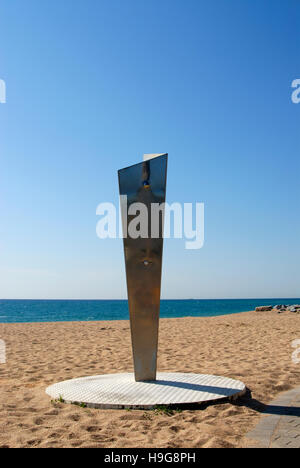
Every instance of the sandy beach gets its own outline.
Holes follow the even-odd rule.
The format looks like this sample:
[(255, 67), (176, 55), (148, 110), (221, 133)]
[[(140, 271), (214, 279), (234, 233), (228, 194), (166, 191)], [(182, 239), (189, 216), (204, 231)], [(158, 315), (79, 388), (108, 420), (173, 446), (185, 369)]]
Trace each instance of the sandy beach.
[(300, 338), (300, 315), (292, 313), (279, 314), (273, 312), (253, 312), (208, 318), (161, 319), (160, 327), (158, 370), (163, 371), (194, 372), (221, 375), (242, 380), (251, 392), (235, 403), (224, 403), (206, 407), (188, 408), (168, 414), (151, 410), (104, 410), (84, 408), (51, 401), (45, 393), (45, 388), (52, 383), (72, 378), (105, 373), (133, 372), (129, 326), (127, 321), (12, 324), (0, 324), (0, 339), (5, 340), (7, 348), (7, 364), (0, 364), (0, 447), (245, 447), (248, 443), (244, 436), (259, 421), (263, 407), (280, 393), (299, 385), (300, 379), (300, 364), (293, 364), (291, 341)]

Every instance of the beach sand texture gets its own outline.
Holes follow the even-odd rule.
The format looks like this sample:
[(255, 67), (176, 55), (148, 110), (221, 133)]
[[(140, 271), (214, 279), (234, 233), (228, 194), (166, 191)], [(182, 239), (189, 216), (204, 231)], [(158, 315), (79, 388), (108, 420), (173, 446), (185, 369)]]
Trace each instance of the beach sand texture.
[(242, 380), (252, 392), (252, 400), (248, 394), (236, 403), (225, 402), (211, 406), (187, 408), (169, 415), (163, 412), (139, 410), (95, 410), (51, 401), (45, 393), (46, 387), (58, 381), (91, 375), (133, 371), (130, 338), (129, 323), (125, 321), (103, 322), (80, 322), (21, 324), (0, 324), (0, 339), (5, 340), (7, 349), (7, 363), (0, 365), (0, 447), (222, 447), (242, 447), (248, 444), (244, 436), (260, 420), (262, 407), (281, 393), (300, 384), (300, 365), (292, 362), (292, 341), (300, 338), (300, 315), (292, 313), (279, 314), (273, 312), (248, 312), (234, 315), (204, 318), (161, 319), (160, 324), (159, 351), (158, 367), (160, 371), (214, 374)]

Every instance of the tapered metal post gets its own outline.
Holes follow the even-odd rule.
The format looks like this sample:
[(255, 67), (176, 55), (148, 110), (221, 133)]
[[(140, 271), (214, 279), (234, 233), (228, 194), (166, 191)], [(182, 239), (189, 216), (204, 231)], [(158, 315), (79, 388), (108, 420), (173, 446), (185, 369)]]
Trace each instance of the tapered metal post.
[[(143, 162), (118, 171), (120, 193), (121, 197), (123, 230), (126, 273), (134, 366), (135, 376), (135, 381), (151, 381), (156, 379), (158, 336), (160, 301), (162, 260), (163, 244), (163, 212), (154, 218), (155, 207), (165, 202), (167, 166), (167, 154), (145, 157)], [(140, 228), (140, 235), (132, 237), (132, 231), (137, 232), (132, 228)], [(145, 224), (145, 213), (147, 213), (147, 218)], [(143, 204), (144, 208), (135, 203)], [(141, 223), (137, 223), (139, 217)]]

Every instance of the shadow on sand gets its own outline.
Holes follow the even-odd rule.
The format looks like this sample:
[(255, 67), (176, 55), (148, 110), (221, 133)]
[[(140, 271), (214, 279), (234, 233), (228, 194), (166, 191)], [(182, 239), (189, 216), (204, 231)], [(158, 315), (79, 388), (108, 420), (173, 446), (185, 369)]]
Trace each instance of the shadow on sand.
[(183, 410), (204, 411), (207, 407), (212, 406), (228, 404), (239, 407), (246, 407), (252, 410), (262, 414), (269, 415), (285, 415), (289, 416), (300, 417), (300, 408), (291, 406), (267, 405), (257, 400), (252, 398), (251, 390), (247, 388), (247, 392), (236, 400), (224, 399), (214, 401), (201, 404), (186, 404), (170, 406), (172, 408)]

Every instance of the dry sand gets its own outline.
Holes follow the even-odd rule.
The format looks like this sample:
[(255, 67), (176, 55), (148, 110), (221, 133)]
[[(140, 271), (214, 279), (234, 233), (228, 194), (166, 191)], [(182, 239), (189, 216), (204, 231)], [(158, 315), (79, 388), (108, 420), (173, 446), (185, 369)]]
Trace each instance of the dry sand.
[(159, 361), (158, 366), (160, 371), (194, 372), (221, 375), (242, 380), (252, 392), (252, 399), (247, 395), (237, 403), (224, 403), (213, 406), (190, 408), (169, 415), (153, 411), (135, 410), (97, 410), (51, 402), (44, 390), (47, 386), (58, 381), (78, 377), (106, 373), (128, 372), (133, 370), (130, 343), (129, 325), (127, 321), (107, 322), (24, 324), (0, 324), (0, 338), (7, 342), (7, 364), (0, 364), (0, 447), (241, 447), (247, 444), (244, 436), (259, 420), (263, 407), (281, 392), (288, 390), (300, 384), (300, 364), (293, 364), (291, 358), (292, 351), (291, 342), (295, 339), (300, 339), (300, 315), (291, 313), (279, 314), (275, 312), (247, 312), (242, 314), (209, 318), (162, 319), (160, 325)]

